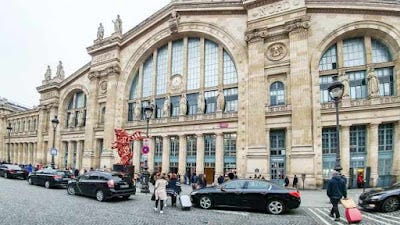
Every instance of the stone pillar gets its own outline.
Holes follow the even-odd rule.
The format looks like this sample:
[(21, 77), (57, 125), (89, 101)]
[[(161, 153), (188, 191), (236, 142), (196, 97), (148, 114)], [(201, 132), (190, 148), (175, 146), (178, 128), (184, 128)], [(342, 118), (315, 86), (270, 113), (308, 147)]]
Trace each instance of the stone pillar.
[(135, 172), (138, 173), (140, 172), (140, 157), (141, 145), (141, 141), (134, 141), (133, 152), (133, 159), (132, 164), (133, 164), (135, 168)]
[(82, 150), (83, 145), (83, 141), (77, 141), (77, 148), (76, 152), (77, 150), (76, 161), (76, 168), (80, 169), (78, 170), (82, 169), (82, 164), (83, 148)]
[(68, 157), (67, 166), (68, 168), (73, 166), (73, 161), (74, 147), (74, 143), (73, 141), (69, 141), (68, 144)]
[(166, 135), (164, 135), (163, 138), (163, 144), (162, 161), (162, 168), (161, 172), (164, 173), (168, 173), (169, 171), (169, 166), (170, 162), (169, 158), (170, 154), (170, 137)]
[(367, 166), (371, 166), (371, 176), (370, 185), (375, 187), (377, 185), (378, 171), (378, 130), (379, 124), (370, 124), (368, 128), (368, 136), (367, 134), (368, 139), (367, 144), (368, 142), (367, 153)]
[(28, 143), (28, 164), (32, 164), (33, 162), (33, 143)]
[[(85, 125), (85, 138), (83, 151), (82, 158), (82, 164), (81, 168), (89, 169), (93, 166), (94, 148), (95, 142), (96, 140), (94, 136), (94, 130), (95, 122), (97, 118), (97, 104), (98, 82), (98, 77), (92, 73), (89, 77), (90, 81), (89, 86), (89, 94), (86, 107), (87, 109), (87, 117)], [(105, 121), (108, 120), (106, 114)], [(106, 113), (108, 110), (106, 107)], [(109, 83), (107, 88), (109, 88)]]
[(215, 158), (216, 156), (215, 167), (215, 175), (214, 180), (218, 180), (217, 179), (220, 175), (224, 175), (223, 172), (224, 174), (223, 168), (224, 170), (224, 153), (223, 138), (223, 134), (222, 132), (218, 132), (217, 134), (216, 132), (216, 153)]
[(399, 182), (400, 180), (400, 147), (400, 122), (399, 120), (396, 124), (395, 122), (394, 137), (394, 146), (393, 161), (393, 165), (392, 169), (393, 173), (392, 174), (397, 177), (396, 178), (397, 182)]
[(179, 154), (178, 169), (178, 173), (179, 173), (181, 177), (180, 178), (183, 182), (186, 171), (186, 136), (184, 135), (180, 135), (179, 138)]
[(40, 108), (37, 124), (37, 136), (36, 155), (36, 164), (43, 163), (45, 163), (44, 159), (48, 156), (45, 154), (46, 150), (44, 145), (43, 134), (45, 128), (46, 116), (46, 111), (44, 107), (42, 105)]
[(196, 162), (196, 173), (197, 175), (202, 174), (204, 174), (204, 135), (202, 134), (196, 134), (197, 138), (197, 145)]
[(148, 154), (148, 162), (147, 167), (148, 165), (148, 171), (151, 173), (153, 173), (154, 167), (154, 163), (155, 147), (155, 137), (149, 137), (149, 146), (150, 150)]
[(348, 179), (346, 180), (349, 180), (350, 160), (350, 142), (349, 138), (350, 134), (350, 125), (341, 125), (340, 130), (340, 154), (341, 158), (342, 174), (346, 176)]

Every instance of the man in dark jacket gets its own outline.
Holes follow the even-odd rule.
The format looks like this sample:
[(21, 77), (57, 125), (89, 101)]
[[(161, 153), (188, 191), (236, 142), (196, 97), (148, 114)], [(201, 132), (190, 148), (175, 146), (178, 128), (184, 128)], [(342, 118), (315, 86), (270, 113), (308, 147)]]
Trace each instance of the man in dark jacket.
[(338, 208), (338, 204), (340, 200), (342, 197), (347, 198), (347, 194), (346, 185), (343, 179), (337, 171), (333, 171), (332, 177), (328, 184), (327, 190), (327, 194), (330, 199), (330, 201), (332, 204), (332, 208), (330, 214), (331, 218), (335, 216), (335, 221), (340, 221), (340, 216)]

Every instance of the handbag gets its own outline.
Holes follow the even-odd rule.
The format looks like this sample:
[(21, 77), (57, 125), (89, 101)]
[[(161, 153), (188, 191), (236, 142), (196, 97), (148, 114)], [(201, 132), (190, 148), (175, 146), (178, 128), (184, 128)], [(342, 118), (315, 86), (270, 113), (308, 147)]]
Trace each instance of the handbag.
[(153, 193), (151, 197), (151, 201), (155, 201), (155, 193)]

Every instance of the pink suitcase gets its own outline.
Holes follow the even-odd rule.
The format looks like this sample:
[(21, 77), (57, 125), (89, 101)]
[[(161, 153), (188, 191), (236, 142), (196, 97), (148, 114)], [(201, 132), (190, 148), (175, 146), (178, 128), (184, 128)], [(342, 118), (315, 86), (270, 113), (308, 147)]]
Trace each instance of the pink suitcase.
[(349, 223), (358, 223), (362, 220), (362, 216), (360, 210), (356, 208), (346, 208), (345, 211), (345, 215), (348, 222)]

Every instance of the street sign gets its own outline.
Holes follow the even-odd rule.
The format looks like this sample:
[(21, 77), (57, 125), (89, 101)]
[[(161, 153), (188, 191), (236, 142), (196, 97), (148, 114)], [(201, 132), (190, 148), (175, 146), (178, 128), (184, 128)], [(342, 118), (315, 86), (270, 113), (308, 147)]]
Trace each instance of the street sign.
[(143, 154), (141, 158), (141, 161), (144, 162), (144, 161), (148, 160), (148, 155), (147, 154)]
[(52, 148), (50, 151), (51, 155), (55, 155), (53, 156), (57, 155), (58, 150), (56, 148)]
[(144, 138), (143, 141), (143, 146), (149, 146), (149, 139), (148, 138)]
[(144, 154), (144, 155), (149, 153), (150, 149), (149, 146), (145, 145), (143, 145), (141, 152), (142, 150), (142, 154)]

